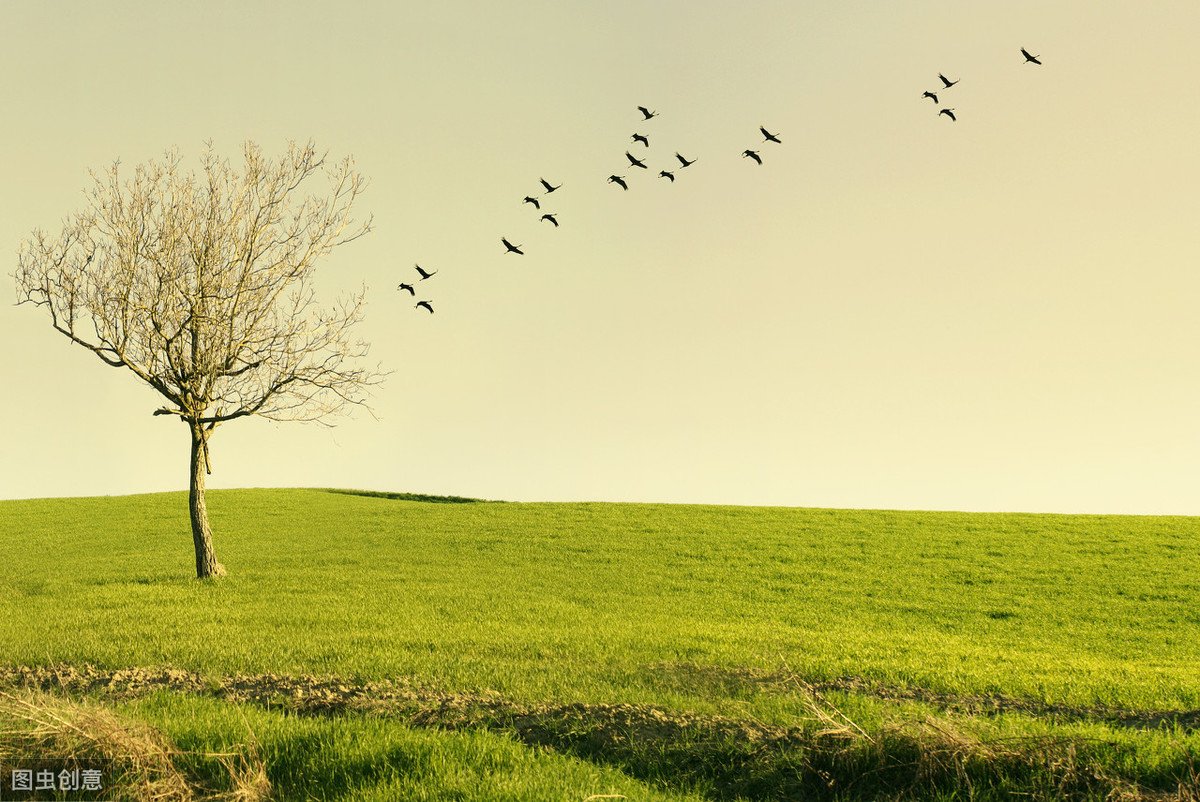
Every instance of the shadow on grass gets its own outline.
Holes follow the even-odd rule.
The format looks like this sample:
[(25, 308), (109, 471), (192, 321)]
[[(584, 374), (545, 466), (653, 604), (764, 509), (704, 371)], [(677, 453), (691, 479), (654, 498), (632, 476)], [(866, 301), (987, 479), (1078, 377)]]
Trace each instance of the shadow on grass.
[(406, 493), (328, 488), (314, 488), (323, 492), (338, 494), (359, 496), (429, 503), (449, 503), (453, 504), (470, 503), (503, 503), (481, 499), (453, 496), (446, 496)]
[(868, 735), (843, 727), (809, 729), (776, 727), (713, 716), (689, 716), (652, 707), (628, 705), (571, 705), (546, 708), (490, 724), (493, 728), (511, 731), (525, 744), (548, 747), (599, 764), (608, 764), (643, 782), (700, 794), (712, 800), (752, 800), (756, 802), (950, 799), (999, 800), (1022, 796), (1040, 799), (1112, 799), (1121, 790), (1123, 800), (1192, 798), (1170, 795), (1179, 778), (1164, 778), (1163, 786), (1143, 795), (1134, 783), (1108, 774), (1089, 743), (1069, 738), (1031, 738), (1005, 743), (984, 743), (943, 722), (929, 721)]

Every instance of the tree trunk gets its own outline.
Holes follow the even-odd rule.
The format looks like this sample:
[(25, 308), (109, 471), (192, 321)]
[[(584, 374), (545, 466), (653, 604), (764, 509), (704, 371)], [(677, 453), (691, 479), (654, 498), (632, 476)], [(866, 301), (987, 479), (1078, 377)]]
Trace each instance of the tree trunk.
[(195, 551), (197, 578), (202, 579), (225, 576), (225, 567), (216, 560), (208, 518), (205, 497), (205, 477), (208, 470), (207, 449), (207, 434), (200, 423), (196, 421), (188, 421), (191, 433), (189, 504), (190, 515)]

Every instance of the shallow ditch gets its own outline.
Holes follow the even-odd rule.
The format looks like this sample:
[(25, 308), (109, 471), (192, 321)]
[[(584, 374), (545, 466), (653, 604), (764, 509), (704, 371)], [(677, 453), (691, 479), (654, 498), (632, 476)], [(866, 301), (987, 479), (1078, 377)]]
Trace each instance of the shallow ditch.
[(658, 683), (728, 694), (747, 691), (797, 694), (812, 710), (815, 727), (780, 727), (749, 720), (633, 704), (520, 704), (495, 693), (451, 694), (402, 680), (356, 683), (337, 678), (307, 675), (245, 674), (211, 677), (167, 666), (107, 669), (59, 664), (45, 667), (0, 666), (0, 685), (123, 700), (162, 691), (210, 696), (236, 703), (249, 703), (295, 715), (375, 714), (393, 717), (408, 725), (452, 730), (482, 728), (509, 733), (525, 743), (620, 767), (632, 776), (664, 786), (688, 788), (714, 799), (746, 798), (755, 800), (876, 798), (917, 799), (934, 792), (968, 789), (971, 795), (1005, 794), (1009, 788), (1041, 798), (1190, 799), (1196, 779), (1184, 777), (1166, 787), (1148, 790), (1105, 772), (1094, 752), (1105, 745), (1067, 738), (1031, 738), (1004, 744), (979, 742), (946, 720), (929, 719), (867, 735), (823, 698), (835, 690), (892, 701), (918, 701), (941, 709), (975, 715), (1017, 711), (1037, 716), (1105, 721), (1127, 727), (1149, 728), (1168, 722), (1194, 729), (1200, 721), (1200, 711), (1132, 711), (1103, 708), (1069, 708), (1004, 696), (953, 696), (916, 688), (885, 687), (854, 676), (813, 684), (787, 672), (677, 664), (654, 664), (643, 669)]

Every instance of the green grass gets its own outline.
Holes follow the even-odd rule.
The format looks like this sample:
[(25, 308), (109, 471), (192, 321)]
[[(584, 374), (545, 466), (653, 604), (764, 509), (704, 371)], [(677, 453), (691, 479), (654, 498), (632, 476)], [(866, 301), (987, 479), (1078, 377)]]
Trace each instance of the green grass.
[[(363, 680), (405, 676), (443, 691), (493, 691), (519, 703), (631, 703), (799, 727), (812, 719), (801, 697), (745, 680), (743, 669), (799, 675), (811, 683), (851, 675), (890, 687), (912, 686), (932, 695), (1006, 694), (1040, 705), (1161, 710), (1200, 709), (1200, 519), (1173, 517), (939, 513), (667, 505), (472, 503), (469, 499), (313, 490), (239, 490), (208, 493), (217, 554), (230, 576), (217, 582), (196, 582), (185, 494), (0, 502), (0, 660), (9, 664), (89, 663), (100, 667), (169, 664), (211, 675), (272, 672), (333, 674)], [(1174, 741), (1200, 750), (1197, 734), (1087, 724), (1104, 732), (1085, 736), (1130, 746), (1103, 759), (1110, 766), (1132, 761), (1134, 775), (1169, 785), (1183, 765)], [(869, 732), (895, 720), (897, 705), (853, 693), (830, 697)], [(987, 722), (982, 737), (1000, 737), (1010, 729), (1064, 733), (1083, 726), (1031, 714), (1010, 716), (1021, 725)], [(935, 710), (914, 701), (916, 719)]]
[(414, 729), (375, 717), (300, 718), (251, 706), (237, 707), (210, 699), (162, 695), (121, 704), (117, 709), (170, 733), (177, 747), (189, 754), (183, 762), (189, 773), (216, 790), (229, 790), (229, 773), (215, 755), (245, 752), (250, 743), (265, 764), (274, 794), (281, 799), (360, 800), (455, 800), (459, 802), (577, 800), (593, 795), (617, 794), (651, 802), (701, 802), (702, 796), (678, 791), (658, 790), (610, 768), (547, 750), (532, 750), (510, 737), (486, 731), (448, 732)]

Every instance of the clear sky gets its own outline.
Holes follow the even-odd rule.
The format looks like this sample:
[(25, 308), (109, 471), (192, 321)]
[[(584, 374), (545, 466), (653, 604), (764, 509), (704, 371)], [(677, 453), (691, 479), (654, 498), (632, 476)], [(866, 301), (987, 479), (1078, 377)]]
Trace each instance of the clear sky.
[[(3, 0), (0, 33), (0, 238), (8, 252), (0, 319), (5, 355), (0, 404), (0, 498), (122, 494), (187, 488), (188, 432), (174, 419), (150, 416), (162, 400), (127, 371), (113, 369), (52, 330), (44, 310), (11, 304), (19, 241), (82, 207), (88, 169), (140, 163), (175, 145), (191, 160), (208, 139), (235, 161), (246, 138), (279, 155), (289, 140), (313, 140), (333, 157), (351, 155), (371, 182), (359, 209), (374, 216), (374, 233), (339, 250), (319, 269), (325, 298), (367, 284), (369, 361), (393, 372), (373, 396), (374, 413), (336, 419), (336, 428), (240, 419), (216, 430), (209, 487), (328, 486), (524, 500), (589, 500), (1014, 511), (1200, 514), (1200, 49), (1200, 4), (1189, 2), (998, 0), (655, 2), (362, 2), (343, 10), (318, 2), (59, 2)], [(419, 286), (433, 316), (395, 289), (421, 265), (439, 273)], [(678, 152), (698, 160), (670, 182), (657, 176)], [(559, 217), (556, 230), (521, 199), (529, 193)], [(958, 118), (942, 117), (923, 91), (933, 89)], [(648, 172), (629, 166), (624, 151), (647, 156)], [(501, 236), (521, 245), (526, 255), (505, 254)], [(628, 192), (605, 180), (613, 173), (628, 177)], [(1020, 47), (1041, 56), (1042, 66), (1024, 63)], [(563, 186), (546, 198), (539, 177)], [(759, 124), (783, 141), (763, 144)], [(638, 104), (660, 113), (642, 122)], [(938, 72), (960, 83), (942, 90)], [(761, 167), (740, 154), (760, 150)]]

